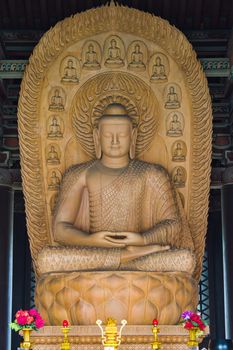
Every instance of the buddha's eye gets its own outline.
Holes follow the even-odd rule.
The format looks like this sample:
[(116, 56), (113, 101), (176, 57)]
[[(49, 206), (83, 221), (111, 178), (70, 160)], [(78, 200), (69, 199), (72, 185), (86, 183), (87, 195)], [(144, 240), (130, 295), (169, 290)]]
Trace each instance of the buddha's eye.
[(103, 136), (108, 138), (112, 137), (112, 134), (110, 132), (106, 132), (102, 134), (104, 135)]

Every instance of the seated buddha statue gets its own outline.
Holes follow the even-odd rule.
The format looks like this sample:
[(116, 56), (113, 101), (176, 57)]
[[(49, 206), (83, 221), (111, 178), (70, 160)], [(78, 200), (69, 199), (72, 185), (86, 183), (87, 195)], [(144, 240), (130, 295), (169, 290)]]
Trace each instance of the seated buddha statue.
[(98, 62), (98, 58), (97, 53), (94, 49), (94, 45), (89, 43), (88, 50), (85, 54), (85, 61), (83, 65), (84, 68), (91, 69), (100, 69), (100, 63)]
[(124, 66), (124, 62), (121, 56), (121, 50), (117, 45), (117, 41), (114, 39), (112, 39), (110, 43), (110, 46), (108, 50), (108, 56), (105, 62), (105, 66), (110, 67), (120, 67)]
[(158, 56), (156, 59), (155, 63), (152, 68), (152, 74), (150, 79), (151, 81), (162, 80), (167, 80), (167, 77), (165, 73), (165, 67), (161, 62), (161, 58)]
[(167, 131), (167, 135), (172, 136), (178, 136), (182, 135), (183, 131), (182, 133), (182, 123), (179, 121), (177, 113), (176, 115), (175, 113), (172, 117), (172, 119), (169, 124), (169, 129)]
[(171, 109), (180, 108), (180, 102), (178, 96), (178, 95), (175, 91), (175, 89), (172, 85), (170, 88), (169, 86), (169, 91), (167, 95), (167, 100), (165, 104), (165, 108)]
[(61, 138), (63, 135), (62, 131), (61, 133), (61, 128), (59, 124), (58, 123), (57, 117), (55, 115), (52, 119), (52, 121), (50, 125), (49, 126), (48, 134), (48, 138)]
[(72, 59), (69, 59), (65, 68), (64, 69), (64, 74), (61, 80), (61, 82), (65, 82), (78, 83), (79, 81), (79, 79), (77, 77), (77, 72)]
[[(193, 254), (193, 243), (180, 200), (173, 187), (168, 173), (163, 167), (135, 159), (135, 151), (137, 135), (137, 128), (133, 127), (132, 121), (123, 105), (116, 103), (112, 103), (106, 107), (93, 132), (96, 156), (96, 160), (91, 161), (73, 166), (67, 170), (63, 178), (57, 203), (54, 214), (53, 227), (54, 240), (61, 246), (46, 248), (40, 254), (39, 260), (40, 272), (45, 272), (48, 265), (47, 256), (50, 262), (50, 271), (64, 271), (64, 258), (59, 266), (59, 260), (54, 258), (59, 250), (65, 249), (68, 260), (72, 254), (72, 267), (66, 267), (68, 271), (113, 270), (142, 271), (179, 271), (192, 273), (195, 266), (195, 262)], [(49, 255), (46, 249), (50, 249)]]
[(146, 69), (145, 63), (143, 61), (143, 54), (140, 50), (140, 45), (138, 44), (136, 44), (134, 50), (131, 55), (131, 60), (128, 66), (128, 69), (134, 69), (138, 71), (142, 71)]
[(63, 99), (60, 94), (59, 90), (57, 89), (56, 89), (54, 94), (51, 98), (51, 101), (49, 106), (49, 110), (56, 110), (60, 111), (64, 110)]

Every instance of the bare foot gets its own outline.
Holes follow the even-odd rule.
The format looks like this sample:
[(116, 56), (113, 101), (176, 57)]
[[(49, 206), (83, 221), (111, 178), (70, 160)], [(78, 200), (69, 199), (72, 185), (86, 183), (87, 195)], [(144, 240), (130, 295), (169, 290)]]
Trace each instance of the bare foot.
[(143, 256), (158, 252), (165, 251), (170, 249), (170, 246), (168, 245), (164, 246), (158, 245), (150, 245), (146, 246), (128, 246), (124, 249), (122, 249), (121, 260), (122, 263), (126, 263), (127, 262)]

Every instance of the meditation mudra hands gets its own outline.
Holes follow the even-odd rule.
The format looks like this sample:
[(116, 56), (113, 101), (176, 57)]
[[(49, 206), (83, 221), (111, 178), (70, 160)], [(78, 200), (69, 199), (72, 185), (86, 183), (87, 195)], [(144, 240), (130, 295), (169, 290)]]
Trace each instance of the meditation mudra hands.
[(164, 245), (164, 246), (157, 244), (149, 245), (145, 245), (145, 241), (143, 236), (139, 233), (131, 232), (119, 232), (99, 231), (88, 236), (93, 245), (100, 247), (111, 248), (123, 248), (121, 254), (121, 261), (124, 262), (149, 254), (165, 251), (170, 249), (170, 245)]
[(143, 236), (141, 234), (132, 232), (117, 232), (103, 231), (99, 231), (101, 232), (97, 232), (90, 235), (90, 240), (95, 241), (95, 244), (98, 243), (98, 246), (107, 247), (122, 247), (122, 248), (130, 245), (137, 246), (141, 246), (145, 245)]

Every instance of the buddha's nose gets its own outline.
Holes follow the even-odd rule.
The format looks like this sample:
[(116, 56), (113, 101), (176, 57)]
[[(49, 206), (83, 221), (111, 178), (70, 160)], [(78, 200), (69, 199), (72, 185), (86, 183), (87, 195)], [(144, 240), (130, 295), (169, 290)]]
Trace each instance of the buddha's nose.
[(112, 139), (111, 144), (114, 145), (120, 144), (119, 143), (119, 139), (117, 134), (113, 134), (112, 137)]

